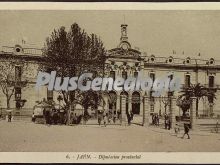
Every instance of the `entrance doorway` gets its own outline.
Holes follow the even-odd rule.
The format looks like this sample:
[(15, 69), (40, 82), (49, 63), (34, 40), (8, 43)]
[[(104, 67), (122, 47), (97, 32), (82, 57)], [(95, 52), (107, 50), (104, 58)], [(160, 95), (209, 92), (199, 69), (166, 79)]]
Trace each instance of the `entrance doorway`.
[(140, 114), (140, 96), (139, 92), (135, 92), (137, 91), (133, 92), (132, 97), (132, 110), (133, 114)]

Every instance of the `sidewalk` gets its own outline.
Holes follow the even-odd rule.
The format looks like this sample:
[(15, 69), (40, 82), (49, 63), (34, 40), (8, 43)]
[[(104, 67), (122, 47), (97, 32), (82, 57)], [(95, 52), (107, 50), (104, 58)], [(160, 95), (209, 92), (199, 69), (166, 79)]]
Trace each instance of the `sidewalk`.
[[(175, 133), (174, 129), (172, 129), (168, 130), (164, 128), (161, 126), (158, 127), (154, 126), (148, 126), (148, 128), (152, 131), (160, 133), (169, 134), (173, 136), (177, 134)], [(189, 134), (192, 135), (206, 136), (217, 135), (217, 134), (209, 132), (197, 130), (196, 129), (192, 130), (190, 128)], [(182, 129), (180, 129), (180, 133), (179, 131), (178, 136), (181, 135), (181, 137), (184, 133), (184, 130)]]

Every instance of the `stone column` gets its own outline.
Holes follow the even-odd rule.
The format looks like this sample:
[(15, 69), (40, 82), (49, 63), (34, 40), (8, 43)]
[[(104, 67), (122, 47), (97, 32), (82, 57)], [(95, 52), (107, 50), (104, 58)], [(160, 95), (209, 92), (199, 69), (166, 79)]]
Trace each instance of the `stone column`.
[(194, 129), (196, 124), (196, 97), (191, 97), (192, 100), (190, 110), (190, 118), (191, 128)]
[(173, 96), (171, 96), (169, 100), (170, 100), (170, 107), (169, 105), (170, 111), (170, 116), (171, 124), (171, 128), (173, 128), (176, 122), (176, 120), (175, 115), (177, 110), (176, 107), (176, 98)]
[(104, 95), (104, 99), (105, 103), (104, 110), (105, 112), (108, 108), (108, 99), (107, 95)]
[(149, 108), (150, 108), (149, 105), (149, 98), (146, 96), (144, 96), (143, 99), (143, 121), (142, 125), (144, 126), (148, 126), (149, 124), (149, 116), (150, 118), (149, 111), (150, 111)]
[(126, 96), (122, 95), (121, 98), (121, 125), (126, 125), (127, 121), (126, 110), (126, 98), (127, 100)]
[(116, 110), (117, 115), (120, 110), (120, 96), (117, 92), (117, 96), (116, 109)]
[(140, 115), (143, 115), (143, 111), (144, 107), (143, 102), (143, 98), (140, 94)]
[(129, 113), (132, 109), (132, 96), (129, 92), (128, 97), (128, 111)]

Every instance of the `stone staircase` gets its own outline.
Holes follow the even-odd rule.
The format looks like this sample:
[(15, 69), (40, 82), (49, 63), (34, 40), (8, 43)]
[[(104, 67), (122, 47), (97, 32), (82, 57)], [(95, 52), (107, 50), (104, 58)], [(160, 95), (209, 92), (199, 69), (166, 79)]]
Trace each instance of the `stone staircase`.
[[(216, 120), (212, 119), (208, 120), (198, 120), (196, 124), (194, 125), (193, 130), (202, 131), (202, 132), (215, 133), (220, 133), (220, 123), (217, 124)], [(183, 122), (180, 122), (179, 124), (179, 128), (182, 130), (184, 130), (184, 127)]]
[[(24, 109), (18, 110), (12, 109), (12, 121), (20, 121), (31, 122), (32, 116), (33, 111), (29, 109)], [(2, 109), (4, 110), (1, 110), (1, 118), (4, 119), (8, 120), (7, 116), (8, 114), (7, 110), (6, 109)]]
[(198, 128), (201, 132), (202, 131), (213, 133), (220, 133), (220, 124), (200, 124), (199, 126), (198, 124)]
[(31, 122), (31, 116), (26, 116), (18, 115), (14, 115), (12, 120), (16, 121), (20, 121)]

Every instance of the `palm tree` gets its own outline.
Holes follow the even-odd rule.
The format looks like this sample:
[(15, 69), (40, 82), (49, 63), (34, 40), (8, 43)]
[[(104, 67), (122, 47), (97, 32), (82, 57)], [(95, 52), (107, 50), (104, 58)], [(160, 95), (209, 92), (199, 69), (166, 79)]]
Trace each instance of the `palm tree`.
[(215, 90), (208, 88), (207, 88), (199, 83), (197, 84), (191, 84), (190, 87), (186, 88), (182, 91), (180, 92), (184, 93), (180, 95), (177, 100), (177, 104), (183, 111), (183, 115), (184, 115), (186, 111), (190, 108), (191, 100), (192, 102), (191, 97), (196, 97), (196, 117), (198, 117), (198, 108), (199, 100), (202, 98), (207, 97), (209, 102), (213, 102), (212, 101), (215, 97), (216, 99), (215, 94), (216, 90)]
[(177, 107), (178, 105), (181, 109), (183, 113), (182, 116), (185, 117), (186, 115), (187, 110), (190, 109), (191, 101), (191, 99), (184, 95), (180, 95), (177, 99)]

